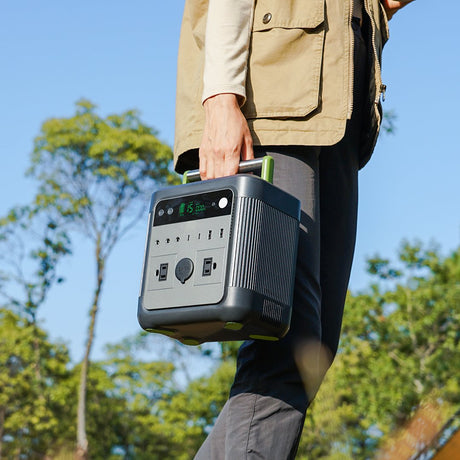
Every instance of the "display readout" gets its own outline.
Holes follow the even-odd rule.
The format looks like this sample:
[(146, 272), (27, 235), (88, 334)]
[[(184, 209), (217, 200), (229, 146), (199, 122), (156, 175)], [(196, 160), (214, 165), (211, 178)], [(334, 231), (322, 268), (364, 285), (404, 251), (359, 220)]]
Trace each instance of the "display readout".
[(233, 192), (228, 188), (223, 190), (215, 191), (161, 200), (156, 204), (153, 225), (156, 226), (189, 221), (226, 215), (231, 213), (233, 197)]

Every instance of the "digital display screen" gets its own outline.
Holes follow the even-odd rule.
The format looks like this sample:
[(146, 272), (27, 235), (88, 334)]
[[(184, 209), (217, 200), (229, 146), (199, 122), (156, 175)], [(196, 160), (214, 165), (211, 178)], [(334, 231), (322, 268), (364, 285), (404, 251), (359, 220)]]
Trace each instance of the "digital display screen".
[(191, 200), (193, 201), (182, 202), (180, 203), (179, 208), (179, 217), (185, 216), (188, 215), (195, 216), (205, 212), (206, 210), (206, 204), (197, 200)]
[(188, 221), (219, 216), (228, 215), (231, 213), (233, 197), (233, 192), (229, 189), (209, 192), (162, 200), (156, 204), (153, 225), (155, 226)]

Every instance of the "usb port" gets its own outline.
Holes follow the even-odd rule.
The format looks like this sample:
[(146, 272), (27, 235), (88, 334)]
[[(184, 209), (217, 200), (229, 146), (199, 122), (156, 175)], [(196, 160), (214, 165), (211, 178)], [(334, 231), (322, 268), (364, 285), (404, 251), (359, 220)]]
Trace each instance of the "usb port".
[(212, 271), (213, 259), (212, 257), (208, 258), (205, 258), (203, 262), (203, 265), (202, 276), (210, 276)]
[(168, 267), (168, 263), (164, 263), (160, 265), (159, 276), (159, 281), (165, 281), (167, 278)]

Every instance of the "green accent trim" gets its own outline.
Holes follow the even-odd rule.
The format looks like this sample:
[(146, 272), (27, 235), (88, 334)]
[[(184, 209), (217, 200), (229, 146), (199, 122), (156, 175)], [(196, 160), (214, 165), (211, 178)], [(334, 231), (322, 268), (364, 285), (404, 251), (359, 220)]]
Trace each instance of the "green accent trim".
[(184, 344), (187, 345), (195, 346), (200, 344), (200, 342), (198, 340), (190, 338), (185, 338), (180, 341)]
[(248, 336), (252, 339), (259, 340), (274, 341), (278, 341), (279, 339), (278, 337), (272, 336), (268, 336), (252, 334)]
[(183, 173), (182, 182), (182, 184), (187, 184), (188, 182), (188, 175), (189, 171), (188, 170)]
[(261, 178), (272, 184), (273, 183), (274, 161), (273, 157), (267, 155), (263, 157), (262, 163), (261, 174)]
[(174, 337), (175, 333), (175, 331), (164, 329), (151, 328), (147, 328), (146, 331), (152, 333), (157, 333), (165, 335), (170, 337)]
[(236, 331), (241, 330), (244, 326), (243, 324), (236, 322), (227, 322), (224, 327), (224, 329), (232, 330)]

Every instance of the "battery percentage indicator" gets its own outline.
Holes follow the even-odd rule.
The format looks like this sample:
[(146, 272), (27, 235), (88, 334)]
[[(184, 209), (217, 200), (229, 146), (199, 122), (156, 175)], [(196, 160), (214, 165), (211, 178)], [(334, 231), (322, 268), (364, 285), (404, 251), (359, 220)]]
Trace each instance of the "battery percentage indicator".
[(200, 214), (206, 211), (206, 206), (204, 203), (194, 200), (193, 201), (185, 202), (180, 203), (179, 208), (179, 216), (181, 217), (187, 215), (195, 216)]

